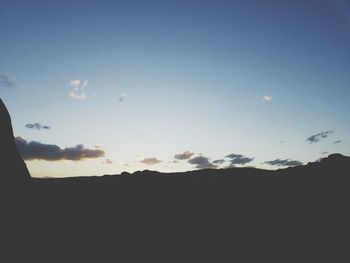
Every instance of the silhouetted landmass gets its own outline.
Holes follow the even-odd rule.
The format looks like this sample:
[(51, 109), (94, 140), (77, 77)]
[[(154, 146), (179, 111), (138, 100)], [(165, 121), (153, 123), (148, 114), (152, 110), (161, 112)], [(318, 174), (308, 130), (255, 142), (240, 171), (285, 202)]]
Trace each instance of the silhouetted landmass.
[(0, 156), (0, 161), (1, 163), (0, 168), (1, 172), (0, 183), (7, 182), (20, 182), (28, 180), (31, 177), (27, 169), (26, 165), (19, 154), (16, 146), (10, 116), (4, 104), (0, 98), (0, 100)]
[[(55, 179), (31, 178), (24, 163), (18, 154), (13, 138), (11, 123), (6, 109), (1, 101), (1, 146), (0, 181), (2, 257), (9, 256), (7, 262), (25, 262), (29, 261), (58, 262), (83, 262), (87, 260), (98, 262), (107, 257), (117, 262), (207, 262), (242, 262), (278, 261), (315, 262), (321, 259), (327, 262), (341, 262), (344, 258), (342, 251), (347, 251), (346, 240), (350, 218), (348, 214), (349, 192), (348, 180), (350, 164), (350, 158), (337, 154), (306, 165), (274, 171), (250, 168), (211, 169), (177, 173), (161, 173), (154, 171), (139, 171), (131, 174), (125, 172), (120, 175), (112, 175)], [(336, 253), (328, 252), (333, 245), (338, 249)]]
[(340, 154), (333, 154), (316, 162), (311, 162), (306, 165), (303, 165), (276, 170), (268, 170), (252, 168), (237, 168), (215, 169), (207, 169), (173, 173), (163, 173), (156, 171), (145, 170), (132, 173), (124, 172), (122, 174), (98, 176), (80, 177), (53, 178), (45, 179), (34, 178), (33, 182), (50, 184), (57, 183), (68, 183), (87, 182), (110, 183), (114, 181), (118, 181), (120, 177), (192, 177), (196, 178), (215, 177), (230, 177), (238, 182), (241, 180), (251, 180), (258, 177), (260, 179), (268, 177), (288, 177), (293, 180), (297, 179), (301, 182), (306, 182), (310, 180), (316, 181), (325, 180), (345, 180), (348, 178), (350, 170), (350, 157), (344, 156)]

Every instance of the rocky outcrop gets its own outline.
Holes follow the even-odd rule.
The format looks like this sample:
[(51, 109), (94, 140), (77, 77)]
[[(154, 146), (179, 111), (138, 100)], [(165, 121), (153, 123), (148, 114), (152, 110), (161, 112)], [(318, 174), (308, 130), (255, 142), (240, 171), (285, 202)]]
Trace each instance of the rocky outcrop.
[(23, 182), (28, 181), (31, 177), (26, 165), (17, 150), (14, 137), (11, 121), (10, 115), (1, 99), (0, 100), (0, 184), (7, 182)]

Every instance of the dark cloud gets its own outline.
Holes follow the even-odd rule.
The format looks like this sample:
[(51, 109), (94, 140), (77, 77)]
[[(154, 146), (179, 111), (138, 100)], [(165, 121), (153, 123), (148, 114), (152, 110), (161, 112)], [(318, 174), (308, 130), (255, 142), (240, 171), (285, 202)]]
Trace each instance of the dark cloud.
[(244, 165), (248, 163), (253, 161), (254, 159), (255, 158), (250, 158), (240, 154), (230, 154), (225, 157), (230, 159), (230, 166), (240, 165)]
[(47, 130), (51, 128), (50, 126), (39, 124), (41, 123), (34, 123), (32, 124), (26, 124), (25, 126), (26, 128), (40, 130), (45, 129)]
[(145, 158), (144, 160), (140, 161), (142, 163), (148, 165), (154, 165), (162, 162), (163, 161), (156, 159), (158, 158), (153, 157), (151, 158)]
[(320, 141), (321, 139), (326, 138), (331, 134), (334, 132), (332, 131), (324, 131), (326, 132), (321, 132), (317, 134), (311, 136), (306, 139), (306, 141), (309, 141), (311, 143), (316, 143)]
[(336, 140), (338, 141), (334, 141), (333, 144), (339, 144), (343, 142), (340, 140)]
[(174, 158), (178, 160), (186, 160), (191, 158), (194, 154), (194, 153), (187, 151), (181, 154), (175, 154)]
[(328, 152), (323, 152), (320, 154), (324, 155), (328, 154)]
[(225, 159), (217, 159), (219, 160), (215, 160), (211, 163), (216, 164), (222, 164), (227, 161), (223, 160)]
[(76, 161), (80, 161), (88, 159), (99, 158), (104, 156), (105, 152), (100, 149), (87, 149), (82, 145), (78, 145), (74, 147), (66, 148), (63, 149), (56, 145), (43, 144), (39, 142), (32, 141), (28, 142), (21, 137), (16, 137), (15, 139), (17, 147), (24, 160), (37, 160), (56, 161), (67, 160)]
[(17, 85), (13, 78), (12, 78), (7, 74), (1, 74), (0, 77), (0, 87), (11, 88), (15, 88)]
[(196, 168), (199, 169), (213, 169), (217, 168), (217, 165), (214, 164), (209, 161), (209, 158), (202, 156), (198, 156), (188, 160), (188, 164), (189, 163), (193, 165), (196, 165)]
[(303, 165), (303, 163), (299, 161), (287, 159), (278, 159), (274, 160), (265, 162), (264, 163), (274, 166), (279, 166), (292, 167), (296, 166)]

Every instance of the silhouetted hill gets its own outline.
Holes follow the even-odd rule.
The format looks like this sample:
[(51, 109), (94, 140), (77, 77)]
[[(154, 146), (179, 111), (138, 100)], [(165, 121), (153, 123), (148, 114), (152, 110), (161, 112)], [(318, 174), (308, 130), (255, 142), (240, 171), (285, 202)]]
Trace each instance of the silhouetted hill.
[(145, 170), (132, 173), (124, 172), (120, 174), (99, 176), (79, 177), (54, 178), (46, 179), (35, 178), (33, 181), (40, 182), (46, 181), (47, 183), (70, 182), (74, 183), (81, 182), (111, 182), (121, 177), (192, 177), (197, 178), (204, 177), (231, 177), (237, 180), (250, 180), (257, 177), (261, 178), (272, 177), (290, 177), (290, 179), (299, 179), (304, 181), (313, 180), (322, 180), (326, 179), (330, 180), (347, 179), (350, 174), (350, 157), (344, 156), (340, 154), (334, 154), (315, 162), (311, 162), (306, 165), (304, 165), (275, 170), (268, 170), (252, 168), (238, 168), (216, 169), (207, 169), (184, 172), (167, 173), (163, 173), (156, 171)]
[(314, 180), (321, 179), (326, 179), (330, 181), (342, 179), (343, 180), (348, 180), (350, 175), (350, 157), (344, 156), (340, 154), (332, 154), (316, 162), (310, 162), (306, 165), (294, 167), (276, 171), (276, 174), (281, 175), (288, 175), (298, 177), (306, 180), (310, 179)]
[(333, 154), (316, 162), (311, 162), (306, 165), (299, 166), (276, 170), (267, 170), (251, 168), (239, 168), (217, 169), (212, 169), (198, 170), (181, 173), (162, 173), (154, 171), (150, 171), (146, 170), (142, 172), (138, 171), (132, 174), (126, 173), (121, 174), (125, 176), (233, 176), (237, 177), (260, 176), (285, 176), (302, 177), (306, 180), (310, 177), (314, 179), (322, 178), (326, 177), (331, 180), (342, 176), (350, 176), (350, 157), (344, 156), (340, 154)]

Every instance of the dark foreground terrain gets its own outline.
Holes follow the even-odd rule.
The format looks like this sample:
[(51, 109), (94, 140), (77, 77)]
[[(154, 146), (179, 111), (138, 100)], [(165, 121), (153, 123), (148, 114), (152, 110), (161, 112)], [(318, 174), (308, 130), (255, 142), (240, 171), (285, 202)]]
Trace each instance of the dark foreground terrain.
[(1, 262), (102, 262), (106, 261), (117, 262), (232, 262), (271, 262), (313, 262), (321, 260), (325, 262), (349, 262), (349, 184), (350, 158), (336, 154), (317, 162), (302, 166), (275, 171), (270, 171), (247, 168), (238, 168), (219, 170), (205, 170), (176, 174), (164, 174), (148, 171), (111, 176), (56, 179), (36, 179), (31, 177), (15, 146), (10, 118), (5, 107), (0, 100), (0, 158), (0, 252)]
[(49, 179), (32, 179), (22, 183), (3, 184), (1, 213), (2, 227), (1, 238), (5, 241), (2, 246), (3, 254), (18, 262), (23, 262), (23, 257), (50, 262), (83, 262), (87, 260), (94, 262), (112, 261), (119, 262), (231, 262), (235, 260), (242, 262), (272, 261), (277, 262), (313, 262), (321, 260), (328, 262), (346, 262), (349, 258), (349, 179), (349, 158), (338, 155), (334, 155), (318, 163), (274, 172), (246, 169), (216, 170), (207, 170), (169, 176), (147, 171), (136, 175), (110, 176), (87, 178)]

